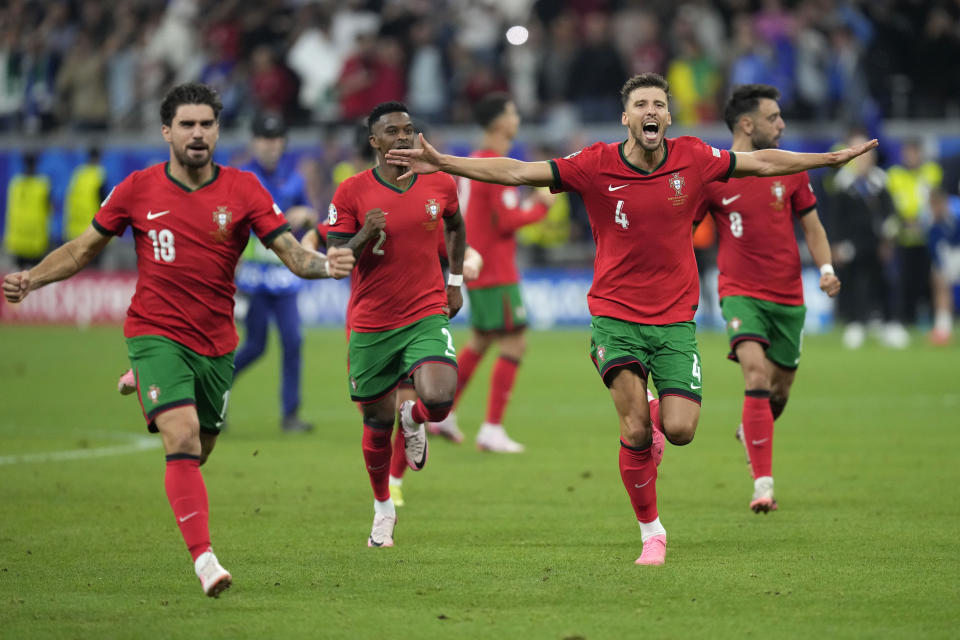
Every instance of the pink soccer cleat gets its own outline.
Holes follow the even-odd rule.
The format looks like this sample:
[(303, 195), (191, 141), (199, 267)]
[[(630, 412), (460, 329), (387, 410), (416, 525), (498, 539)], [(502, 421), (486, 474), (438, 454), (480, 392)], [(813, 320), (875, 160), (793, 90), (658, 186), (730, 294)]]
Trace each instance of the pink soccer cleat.
[(641, 555), (634, 563), (641, 565), (656, 566), (663, 565), (665, 561), (666, 543), (666, 535), (654, 535), (646, 540), (643, 544), (643, 549)]
[(372, 529), (368, 541), (368, 547), (373, 548), (388, 548), (394, 546), (394, 532), (397, 521), (397, 516), (375, 514)]
[(133, 369), (129, 369), (119, 378), (117, 387), (118, 391), (121, 395), (128, 395), (132, 393), (136, 390), (136, 379), (132, 370)]
[(231, 586), (232, 582), (231, 574), (220, 565), (211, 549), (198, 556), (195, 562), (195, 573), (200, 580), (205, 594), (210, 597), (218, 598), (220, 594)]
[(750, 505), (750, 509), (756, 513), (766, 513), (777, 510), (778, 506), (774, 496), (773, 488), (774, 486), (772, 477), (767, 476), (755, 479), (755, 490)]

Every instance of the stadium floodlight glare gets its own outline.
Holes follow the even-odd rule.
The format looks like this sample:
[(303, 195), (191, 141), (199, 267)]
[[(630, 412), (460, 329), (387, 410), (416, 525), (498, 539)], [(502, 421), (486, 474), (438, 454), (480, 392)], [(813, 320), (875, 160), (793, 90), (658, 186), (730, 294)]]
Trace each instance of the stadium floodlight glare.
[(523, 44), (528, 40), (529, 32), (526, 27), (520, 25), (516, 25), (510, 27), (506, 32), (506, 40), (512, 45), (518, 46)]

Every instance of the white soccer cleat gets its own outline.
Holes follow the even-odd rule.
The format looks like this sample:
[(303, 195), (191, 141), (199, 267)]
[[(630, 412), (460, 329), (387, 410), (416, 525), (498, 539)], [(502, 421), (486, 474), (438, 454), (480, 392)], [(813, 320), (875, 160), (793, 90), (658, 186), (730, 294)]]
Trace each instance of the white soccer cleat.
[(393, 536), (397, 520), (397, 516), (375, 514), (372, 529), (368, 541), (368, 547), (375, 548), (382, 548), (395, 546)]
[(122, 395), (128, 395), (132, 393), (136, 390), (136, 379), (132, 370), (133, 369), (129, 369), (118, 379), (118, 392)]
[(220, 594), (231, 586), (232, 582), (232, 576), (219, 563), (211, 549), (198, 556), (195, 562), (195, 571), (197, 576), (200, 580), (205, 594), (210, 597), (217, 598)]
[(479, 429), (476, 439), (476, 445), (479, 450), (500, 453), (521, 453), (525, 451), (525, 446), (514, 441), (508, 436), (504, 428), (500, 425), (484, 422)]
[(405, 456), (409, 467), (415, 471), (421, 470), (425, 465), (428, 455), (428, 443), (424, 424), (414, 422), (412, 416), (413, 401), (409, 400), (403, 403), (400, 411), (404, 440), (404, 446)]
[(766, 513), (777, 510), (778, 506), (774, 496), (774, 482), (772, 477), (768, 476), (763, 476), (755, 479), (755, 490), (749, 507), (756, 513)]
[(426, 423), (427, 431), (433, 435), (439, 435), (452, 441), (458, 444), (463, 442), (464, 436), (462, 432), (459, 428), (456, 419), (455, 415), (452, 411), (444, 420), (437, 422), (430, 422)]

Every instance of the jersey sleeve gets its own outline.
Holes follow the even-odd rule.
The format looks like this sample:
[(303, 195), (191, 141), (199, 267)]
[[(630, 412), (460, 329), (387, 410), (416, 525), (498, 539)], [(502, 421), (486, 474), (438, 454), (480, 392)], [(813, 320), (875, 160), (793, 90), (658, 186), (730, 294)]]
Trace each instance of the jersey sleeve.
[(800, 217), (810, 212), (816, 208), (817, 201), (807, 173), (804, 172), (797, 174), (798, 184), (791, 197), (791, 203), (796, 216)]
[(132, 205), (131, 196), (137, 191), (133, 183), (139, 178), (140, 172), (135, 172), (122, 181), (108, 193), (99, 210), (92, 221), (92, 225), (103, 235), (121, 236), (130, 223)]
[(359, 217), (355, 199), (352, 194), (352, 186), (356, 181), (352, 179), (348, 179), (338, 186), (328, 210), (328, 237), (350, 238), (360, 230)]
[(551, 192), (556, 193), (568, 191), (581, 192), (592, 182), (596, 174), (596, 168), (604, 143), (595, 143), (595, 144), (562, 158), (554, 159), (549, 161), (553, 174), (554, 184), (550, 186)]
[(251, 227), (253, 231), (265, 246), (269, 247), (273, 240), (283, 233), (291, 229), (280, 207), (274, 202), (272, 197), (255, 176), (251, 174), (244, 185), (247, 195), (247, 199), (250, 203), (250, 213)]
[(736, 155), (730, 151), (711, 146), (694, 137), (685, 137), (681, 139), (687, 143), (697, 165), (700, 169), (704, 184), (715, 181), (727, 181), (731, 176), (736, 166)]

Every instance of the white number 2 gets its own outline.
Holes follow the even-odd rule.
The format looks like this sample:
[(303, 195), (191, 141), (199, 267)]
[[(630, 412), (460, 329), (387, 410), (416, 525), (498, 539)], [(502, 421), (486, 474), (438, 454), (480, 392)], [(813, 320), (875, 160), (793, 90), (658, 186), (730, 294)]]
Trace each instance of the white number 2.
[(372, 249), (372, 253), (376, 255), (384, 255), (384, 251), (381, 247), (385, 242), (387, 237), (385, 231), (381, 229), (379, 232), (379, 236), (377, 241)]
[(442, 327), (441, 332), (447, 337), (447, 347), (445, 351), (445, 355), (449, 357), (456, 357), (456, 352), (454, 347), (452, 335), (447, 327)]
[(615, 224), (619, 224), (623, 229), (627, 229), (629, 226), (629, 222), (626, 213), (622, 211), (622, 209), (624, 202), (623, 200), (619, 200), (616, 207), (615, 214)]
[(734, 237), (739, 238), (743, 235), (743, 224), (742, 215), (738, 212), (732, 212), (729, 214), (730, 224), (730, 229), (731, 233)]
[(158, 232), (152, 229), (148, 231), (148, 236), (151, 240), (154, 251), (154, 258), (158, 261), (162, 260), (169, 263), (174, 261), (175, 257), (174, 234), (168, 229), (163, 229)]

